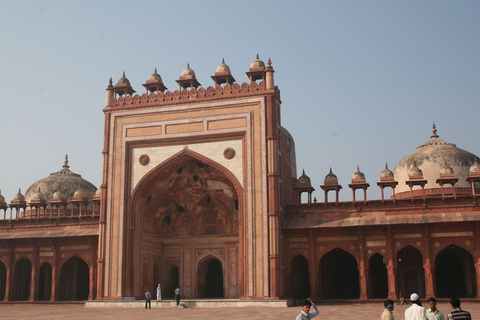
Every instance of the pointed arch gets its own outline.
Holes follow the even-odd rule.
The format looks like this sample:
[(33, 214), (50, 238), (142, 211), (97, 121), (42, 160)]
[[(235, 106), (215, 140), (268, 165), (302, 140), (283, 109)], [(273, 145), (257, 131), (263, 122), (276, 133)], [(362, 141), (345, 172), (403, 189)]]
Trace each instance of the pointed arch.
[(397, 251), (397, 285), (398, 291), (401, 291), (407, 294), (415, 292), (421, 297), (425, 297), (425, 275), (423, 267), (423, 256), (421, 251), (412, 246), (408, 245)]
[(38, 300), (41, 301), (49, 301), (51, 297), (52, 274), (52, 269), (51, 265), (47, 262), (46, 262), (41, 265), (41, 266), (39, 270), (39, 276), (38, 289), (37, 287), (38, 293)]
[(201, 258), (197, 260), (197, 298), (223, 298), (225, 289), (224, 288), (224, 264), (222, 259), (212, 253), (208, 253)]
[(355, 257), (351, 254), (337, 247), (324, 255), (319, 262), (319, 285), (321, 298), (330, 299), (358, 299), (360, 295), (360, 288), (358, 263)]
[(388, 297), (388, 274), (386, 266), (386, 262), (385, 257), (378, 253), (375, 253), (370, 257), (368, 265), (368, 297), (373, 299), (386, 298)]
[(305, 299), (310, 297), (310, 279), (309, 264), (308, 260), (305, 256), (301, 254), (297, 254), (291, 261), (291, 277), (289, 277), (291, 280), (291, 294), (293, 298), (298, 299)]
[(61, 268), (57, 292), (58, 293), (57, 300), (62, 301), (80, 301), (88, 299), (89, 287), (89, 271), (88, 264), (83, 259), (76, 255), (64, 262)]
[(5, 299), (6, 287), (6, 267), (4, 263), (0, 260), (0, 301), (2, 301)]
[(476, 275), (474, 261), (470, 252), (463, 248), (455, 244), (451, 244), (438, 252), (435, 258), (435, 269), (434, 273), (435, 277), (436, 296), (444, 298), (454, 296), (458, 297), (473, 298), (475, 297), (477, 292), (476, 283)]
[(13, 297), (13, 301), (28, 301), (30, 293), (30, 283), (31, 277), (32, 265), (29, 259), (25, 257), (18, 259), (15, 265), (15, 269)]

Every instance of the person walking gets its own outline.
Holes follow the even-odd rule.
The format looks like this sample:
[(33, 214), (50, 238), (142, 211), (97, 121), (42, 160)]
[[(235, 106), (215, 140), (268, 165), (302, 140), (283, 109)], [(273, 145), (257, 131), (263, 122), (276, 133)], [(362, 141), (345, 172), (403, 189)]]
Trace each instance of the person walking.
[(146, 296), (145, 309), (147, 309), (147, 303), (150, 310), (151, 308), (151, 294), (149, 290), (147, 288), (145, 295)]
[[(317, 307), (310, 298), (307, 298), (304, 303), (301, 310), (300, 314), (296, 317), (296, 320), (308, 320), (313, 318), (319, 314)], [(313, 310), (309, 309), (313, 308)]]
[(427, 320), (425, 308), (421, 304), (419, 295), (415, 293), (411, 294), (410, 298), (412, 305), (408, 308), (405, 311), (405, 320)]
[(157, 297), (157, 302), (163, 301), (162, 300), (161, 285), (162, 284), (158, 284), (156, 291)]
[(394, 320), (393, 314), (392, 312), (394, 308), (394, 302), (391, 300), (388, 299), (384, 301), (384, 304), (385, 308), (381, 316), (381, 320)]
[(180, 302), (181, 296), (181, 291), (180, 287), (177, 287), (175, 290), (175, 294), (177, 309), (178, 307)]
[(444, 314), (439, 310), (436, 307), (436, 299), (432, 297), (428, 300), (429, 302), (429, 309), (426, 310), (426, 316), (428, 320), (445, 320)]
[(471, 320), (471, 314), (467, 311), (462, 310), (460, 307), (460, 299), (454, 297), (450, 299), (450, 303), (452, 307), (453, 310), (447, 315), (448, 320)]

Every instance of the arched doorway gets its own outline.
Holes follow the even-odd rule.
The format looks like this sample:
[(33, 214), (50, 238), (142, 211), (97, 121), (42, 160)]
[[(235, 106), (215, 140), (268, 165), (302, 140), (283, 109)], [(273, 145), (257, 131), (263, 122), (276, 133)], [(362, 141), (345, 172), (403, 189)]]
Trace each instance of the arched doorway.
[(388, 277), (385, 258), (381, 254), (375, 253), (369, 260), (369, 269), (368, 274), (369, 278), (369, 288), (368, 292), (369, 298), (374, 299), (380, 299), (388, 297)]
[(52, 268), (50, 264), (46, 262), (40, 267), (39, 277), (38, 290), (38, 300), (41, 301), (49, 301), (51, 297), (52, 274)]
[(65, 262), (61, 267), (57, 300), (62, 301), (80, 301), (88, 299), (89, 289), (89, 269), (87, 264), (79, 256), (74, 256)]
[(298, 255), (292, 260), (291, 283), (291, 294), (294, 299), (305, 299), (310, 297), (310, 280), (309, 273), (308, 260), (302, 255)]
[(437, 254), (435, 261), (435, 275), (436, 293), (437, 297), (444, 298), (453, 296), (458, 297), (472, 298), (476, 296), (476, 283), (475, 268), (472, 255), (467, 250), (455, 245), (451, 245)]
[(175, 296), (174, 292), (177, 287), (179, 287), (179, 272), (178, 268), (175, 264), (171, 264), (168, 268), (167, 276), (165, 282), (166, 284), (164, 289), (163, 294), (165, 298), (174, 298)]
[(358, 299), (360, 295), (359, 276), (358, 265), (356, 259), (350, 254), (343, 250), (336, 248), (323, 256), (320, 262), (319, 275), (320, 284), (319, 287), (321, 291), (320, 296), (325, 299)]
[(213, 257), (209, 256), (201, 261), (198, 265), (197, 282), (197, 297), (202, 298), (224, 298), (223, 281), (223, 270), (221, 262)]
[[(184, 286), (181, 298), (198, 298), (197, 292), (201, 292), (202, 297), (210, 296), (235, 297), (239, 291), (238, 282), (241, 278), (238, 273), (240, 262), (238, 256), (243, 244), (239, 240), (243, 190), (237, 177), (221, 165), (192, 151), (186, 149), (153, 169), (139, 181), (133, 193), (132, 201), (136, 224), (134, 237), (129, 250), (133, 257), (128, 259), (134, 266), (129, 269), (131, 285), (137, 288), (141, 286), (141, 278), (134, 277), (134, 268), (141, 269), (142, 265), (134, 261), (141, 261), (143, 256), (150, 253), (141, 252), (148, 242), (153, 247), (161, 247), (162, 249), (155, 261), (159, 263), (163, 281), (164, 297), (174, 296), (174, 290), (179, 284)], [(208, 253), (214, 244), (214, 250), (220, 250), (228, 255), (229, 266), (221, 274), (231, 280), (220, 287), (214, 286), (210, 289), (204, 288), (198, 290), (196, 281), (187, 276), (198, 273), (196, 265), (192, 262), (198, 254)], [(214, 268), (219, 268), (218, 264), (213, 263), (210, 268), (213, 275), (218, 275)], [(212, 276), (212, 283), (218, 283), (216, 276)], [(180, 274), (178, 266), (182, 266)], [(206, 266), (204, 277), (208, 271)]]
[(147, 288), (149, 290), (151, 290), (150, 287), (152, 287), (149, 283), (149, 266), (148, 262), (144, 262), (143, 264), (142, 271), (142, 292), (146, 292)]
[(3, 262), (1, 260), (0, 262), (0, 301), (2, 301), (5, 299), (6, 285), (6, 268)]
[(13, 299), (15, 301), (29, 301), (31, 272), (32, 268), (31, 263), (27, 258), (22, 258), (16, 263), (15, 268)]
[(156, 295), (157, 290), (156, 289), (158, 285), (159, 283), (160, 285), (160, 273), (159, 269), (158, 264), (154, 264), (153, 271), (153, 286), (152, 297), (153, 295), (156, 299), (157, 297), (157, 293)]
[(405, 292), (406, 297), (412, 293), (417, 293), (421, 297), (425, 297), (425, 276), (423, 266), (423, 260), (421, 252), (417, 249), (411, 246), (407, 246), (399, 251), (397, 255), (397, 290)]

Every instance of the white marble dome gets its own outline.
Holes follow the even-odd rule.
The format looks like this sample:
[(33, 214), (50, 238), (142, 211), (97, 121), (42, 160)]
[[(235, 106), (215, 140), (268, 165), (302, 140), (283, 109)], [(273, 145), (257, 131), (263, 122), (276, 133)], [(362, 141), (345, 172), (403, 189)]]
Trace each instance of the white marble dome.
[[(446, 142), (438, 137), (436, 128), (434, 123), (433, 127), (431, 139), (424, 144), (417, 147), (415, 151), (407, 156), (399, 162), (395, 168), (394, 173), (395, 179), (399, 182), (395, 192), (399, 194), (403, 192), (410, 192), (410, 188), (405, 183), (409, 178), (416, 165), (423, 174), (423, 179), (428, 180), (424, 189), (439, 189), (438, 193), (441, 194), (440, 187), (436, 182), (441, 173), (454, 173), (455, 177), (458, 178), (457, 188), (465, 188), (465, 193), (469, 193), (471, 189), (470, 183), (466, 180), (470, 173), (470, 168), (475, 162), (476, 155), (459, 148), (453, 143)], [(435, 195), (434, 190), (430, 190), (430, 195)], [(480, 187), (477, 183), (476, 188)]]

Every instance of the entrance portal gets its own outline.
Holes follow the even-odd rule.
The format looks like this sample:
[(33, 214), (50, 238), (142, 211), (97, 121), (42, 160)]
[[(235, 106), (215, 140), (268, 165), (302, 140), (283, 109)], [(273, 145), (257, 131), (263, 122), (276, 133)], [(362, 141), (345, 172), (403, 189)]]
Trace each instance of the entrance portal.
[(358, 299), (360, 295), (359, 276), (357, 261), (352, 255), (338, 248), (336, 248), (325, 255), (320, 262), (320, 271), (319, 278), (321, 282), (319, 288), (321, 288), (321, 298), (330, 299)]
[(224, 298), (223, 285), (223, 272), (222, 265), (220, 261), (212, 257), (208, 257), (200, 262), (198, 267), (197, 280), (197, 297), (202, 298)]
[(453, 296), (458, 297), (475, 297), (476, 289), (475, 269), (472, 256), (469, 252), (462, 248), (454, 245), (451, 245), (440, 252), (435, 259), (435, 273), (436, 295), (439, 297), (449, 297)]

